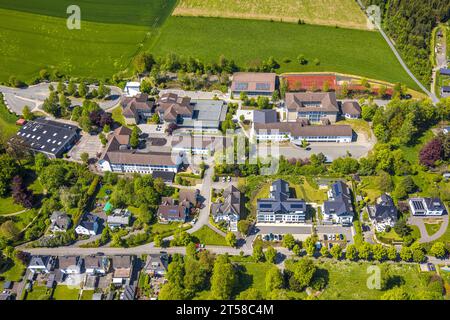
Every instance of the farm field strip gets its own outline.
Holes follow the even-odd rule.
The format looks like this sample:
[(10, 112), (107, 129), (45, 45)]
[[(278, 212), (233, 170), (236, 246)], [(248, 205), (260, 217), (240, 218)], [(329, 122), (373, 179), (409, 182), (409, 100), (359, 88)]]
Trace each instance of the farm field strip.
[(345, 28), (368, 29), (365, 16), (357, 4), (354, 0), (285, 0), (281, 2), (276, 2), (268, 0), (249, 0), (245, 1), (235, 0), (180, 0), (178, 5), (174, 11), (174, 15), (183, 16), (194, 16), (217, 17), (270, 20), (289, 22), (296, 22), (300, 19), (309, 24), (314, 24), (345, 27)]

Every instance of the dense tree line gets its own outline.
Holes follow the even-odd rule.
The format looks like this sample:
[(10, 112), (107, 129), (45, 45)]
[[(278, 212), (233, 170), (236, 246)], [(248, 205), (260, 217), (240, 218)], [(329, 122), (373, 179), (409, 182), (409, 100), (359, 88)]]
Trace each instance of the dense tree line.
[(383, 16), (383, 27), (395, 43), (405, 61), (411, 70), (418, 78), (422, 83), (427, 84), (431, 82), (431, 75), (432, 67), (430, 57), (431, 50), (435, 49), (430, 47), (432, 32), (433, 28), (440, 22), (444, 22), (448, 20), (450, 16), (450, 3), (446, 0), (431, 0), (427, 1), (419, 0), (362, 0), (367, 5), (377, 5), (381, 8)]

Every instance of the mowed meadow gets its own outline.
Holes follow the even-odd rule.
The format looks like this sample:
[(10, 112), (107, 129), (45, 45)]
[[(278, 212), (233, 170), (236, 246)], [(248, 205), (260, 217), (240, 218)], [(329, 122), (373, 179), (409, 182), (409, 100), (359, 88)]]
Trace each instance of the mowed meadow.
[[(221, 55), (234, 60), (239, 66), (250, 66), (258, 64), (272, 55), (280, 65), (278, 72), (330, 71), (358, 75), (370, 78), (383, 80), (394, 83), (399, 82), (405, 83), (412, 89), (418, 88), (403, 69), (379, 33), (373, 31), (369, 31), (313, 25), (304, 25), (256, 20), (171, 16), (166, 22), (157, 41), (152, 47), (151, 52), (157, 55), (165, 55), (172, 53), (187, 57), (197, 57), (205, 61), (217, 61)], [(302, 53), (309, 62), (305, 65), (300, 65), (296, 58)], [(314, 59), (319, 59), (319, 64), (314, 63)]]
[(368, 29), (366, 18), (355, 0), (286, 0), (280, 1), (264, 0), (180, 0), (174, 12), (174, 15), (187, 16), (195, 16), (218, 17), (253, 19), (268, 20), (272, 19), (277, 21), (292, 22), (296, 22), (300, 19), (309, 24), (314, 24), (345, 27), (347, 28)]
[[(133, 57), (152, 37), (157, 35), (158, 29), (173, 10), (176, 0), (90, 0), (80, 1), (58, 0), (37, 1), (31, 0), (14, 1), (0, 0), (0, 82), (6, 82), (11, 75), (27, 82), (36, 77), (40, 69), (46, 68), (58, 70), (62, 73), (77, 77), (96, 78), (111, 77), (114, 73), (126, 69)], [(66, 25), (67, 16), (66, 9), (71, 4), (79, 5), (81, 10), (81, 30), (69, 30)]]

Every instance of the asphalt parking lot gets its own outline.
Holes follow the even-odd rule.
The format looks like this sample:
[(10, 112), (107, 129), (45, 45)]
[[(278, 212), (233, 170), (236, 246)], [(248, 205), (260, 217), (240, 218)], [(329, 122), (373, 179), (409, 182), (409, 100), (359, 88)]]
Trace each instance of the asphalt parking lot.
[(312, 231), (312, 227), (308, 225), (269, 225), (255, 225), (255, 229), (258, 234), (263, 236), (271, 233), (275, 235), (280, 235), (291, 234), (298, 240), (302, 241), (311, 236)]
[(319, 237), (319, 241), (324, 239), (323, 235), (334, 234), (343, 234), (347, 240), (348, 243), (353, 243), (352, 227), (345, 227), (338, 225), (319, 225), (321, 226), (317, 226), (317, 233)]

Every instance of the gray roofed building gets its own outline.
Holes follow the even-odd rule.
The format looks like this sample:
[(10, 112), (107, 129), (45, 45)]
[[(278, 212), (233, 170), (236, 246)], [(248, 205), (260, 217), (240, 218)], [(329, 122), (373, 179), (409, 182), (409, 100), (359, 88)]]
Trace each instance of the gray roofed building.
[(289, 223), (304, 223), (306, 220), (306, 205), (305, 201), (301, 199), (291, 198), (291, 194), (288, 183), (284, 180), (278, 179), (271, 184), (269, 198), (265, 199), (257, 199), (257, 223), (274, 223), (278, 222)]
[(341, 109), (342, 109), (342, 113), (345, 118), (356, 119), (361, 117), (361, 107), (358, 102), (354, 101), (347, 101), (343, 103)]
[(52, 256), (32, 256), (30, 260), (30, 262), (27, 268), (31, 270), (33, 272), (39, 272), (48, 273), (54, 269), (56, 261), (55, 260)]
[(269, 96), (273, 94), (276, 89), (277, 85), (277, 77), (276, 73), (270, 73), (248, 72), (235, 72), (232, 77), (231, 91), (235, 94), (239, 95), (242, 91), (248, 95), (264, 95)]
[(352, 223), (354, 215), (350, 190), (346, 184), (342, 181), (338, 181), (332, 184), (330, 189), (328, 193), (329, 200), (324, 202), (323, 209), (323, 223), (337, 223), (345, 225)]
[(450, 86), (442, 86), (441, 89), (441, 96), (445, 98), (445, 97), (449, 97), (450, 95)]
[(286, 93), (285, 99), (285, 103), (288, 121), (295, 121), (298, 119), (305, 119), (312, 122), (319, 122), (324, 118), (328, 118), (332, 123), (336, 122), (339, 109), (335, 92), (301, 92), (299, 93)]
[(56, 211), (54, 212), (53, 212), (50, 218), (51, 223), (50, 228), (51, 232), (66, 232), (69, 228), (71, 224), (71, 220), (69, 216), (65, 213), (63, 212)]
[(446, 212), (446, 208), (442, 202), (439, 198), (410, 198), (408, 201), (412, 214), (416, 216), (441, 216)]
[(20, 128), (16, 135), (11, 138), (8, 143), (15, 146), (20, 146), (28, 149), (34, 153), (38, 152), (44, 154), (50, 158), (56, 158), (60, 157), (71, 148), (79, 137), (79, 128), (73, 125), (39, 118), (34, 121), (30, 121)]
[(256, 123), (264, 123), (262, 124), (269, 123), (276, 123), (278, 120), (277, 111), (272, 109), (268, 109), (270, 110), (254, 110), (253, 113), (253, 122)]
[(112, 229), (125, 227), (129, 226), (130, 222), (131, 214), (129, 210), (125, 209), (117, 209), (113, 210), (112, 214), (107, 217), (107, 225)]
[(222, 221), (226, 221), (228, 229), (229, 230), (234, 232), (237, 231), (237, 223), (239, 220), (241, 215), (242, 205), (241, 200), (242, 196), (240, 191), (232, 185), (224, 190), (223, 197), (224, 198), (223, 202), (215, 203), (211, 204), (211, 210), (212, 216), (215, 222), (219, 223)]
[(224, 137), (211, 137), (183, 135), (184, 136), (179, 136), (173, 137), (171, 144), (172, 150), (173, 151), (187, 152), (192, 154), (213, 155), (217, 151), (224, 150), (227, 146), (231, 146), (231, 140)]
[(111, 258), (112, 263), (112, 267), (114, 270), (113, 279), (113, 283), (117, 285), (129, 284), (133, 270), (134, 256), (128, 255), (122, 255), (120, 256), (116, 255)]
[(83, 260), (81, 257), (77, 256), (62, 256), (58, 257), (58, 266), (60, 271), (66, 274), (80, 274), (82, 270)]
[(90, 255), (92, 256), (87, 256), (84, 258), (84, 262), (86, 273), (91, 274), (105, 274), (109, 270), (110, 262), (108, 257), (104, 256), (94, 255)]
[(81, 220), (79, 224), (75, 229), (76, 234), (91, 235), (96, 235), (98, 231), (99, 225), (99, 221), (98, 217), (90, 213), (86, 213)]
[(122, 108), (123, 108), (122, 113), (125, 118), (127, 124), (137, 124), (141, 122), (141, 121), (145, 121), (152, 116), (152, 112), (154, 107), (154, 102), (148, 100), (148, 94), (142, 93), (134, 97), (124, 97), (121, 102)]
[(131, 301), (135, 299), (136, 291), (136, 285), (126, 285), (124, 289), (124, 291), (121, 296), (121, 300), (127, 300)]
[(168, 258), (167, 254), (149, 254), (147, 257), (146, 263), (145, 264), (144, 269), (146, 273), (152, 276), (158, 275), (159, 276), (164, 276), (167, 271), (168, 263)]
[(382, 232), (385, 231), (387, 226), (392, 227), (394, 226), (398, 219), (397, 214), (397, 210), (391, 197), (386, 194), (382, 194), (377, 200), (376, 204), (372, 206), (368, 206), (368, 210), (369, 216), (378, 232)]

